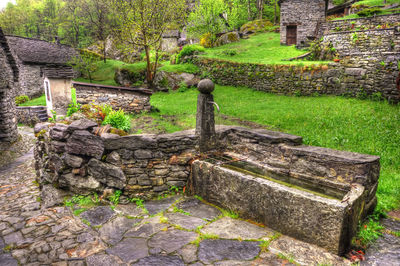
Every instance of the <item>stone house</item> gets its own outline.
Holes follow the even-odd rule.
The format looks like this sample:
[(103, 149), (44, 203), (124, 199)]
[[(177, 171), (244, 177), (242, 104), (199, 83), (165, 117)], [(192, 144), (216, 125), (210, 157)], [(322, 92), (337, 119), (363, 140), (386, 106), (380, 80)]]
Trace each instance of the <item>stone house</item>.
[(319, 27), (324, 23), (328, 6), (328, 0), (280, 0), (279, 3), (281, 12), (280, 33), (280, 43), (283, 45), (295, 45), (298, 47), (303, 47), (308, 45), (310, 41), (314, 40), (318, 37)]
[(58, 69), (57, 72), (71, 72), (72, 68), (67, 64), (71, 57), (77, 53), (72, 47), (58, 43), (53, 43), (41, 40), (15, 36), (6, 36), (9, 46), (19, 68), (19, 83), (14, 92), (14, 96), (21, 95), (27, 95), (31, 97), (41, 96), (44, 92), (45, 69), (53, 68)]
[(17, 121), (15, 115), (15, 103), (12, 99), (12, 94), (14, 87), (18, 82), (19, 76), (19, 71), (17, 66), (16, 61), (13, 56), (8, 45), (6, 38), (3, 33), (1, 27), (0, 29), (0, 98), (0, 143), (7, 142), (7, 143), (16, 141), (18, 137), (17, 128)]

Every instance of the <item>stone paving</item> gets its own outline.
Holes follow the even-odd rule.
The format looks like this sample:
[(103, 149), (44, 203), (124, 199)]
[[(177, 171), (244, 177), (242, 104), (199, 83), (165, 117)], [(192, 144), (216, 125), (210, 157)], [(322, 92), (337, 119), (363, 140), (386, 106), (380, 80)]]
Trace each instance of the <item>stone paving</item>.
[[(222, 266), (235, 265), (350, 265), (349, 261), (329, 253), (318, 247), (293, 239), (251, 222), (233, 218), (226, 212), (192, 197), (173, 196), (136, 205), (135, 203), (117, 205), (113, 210), (110, 206), (93, 206), (80, 213), (76, 211), (80, 206), (71, 207), (59, 206), (46, 208), (41, 193), (35, 180), (32, 153), (28, 153), (7, 167), (0, 169), (0, 265), (158, 265), (218, 265)], [(373, 263), (389, 254), (394, 266), (399, 260), (399, 252), (393, 252), (393, 247), (380, 248), (378, 240), (376, 256), (371, 258), (369, 265), (386, 265)], [(399, 238), (394, 242), (400, 250)], [(393, 229), (400, 224), (394, 222)]]

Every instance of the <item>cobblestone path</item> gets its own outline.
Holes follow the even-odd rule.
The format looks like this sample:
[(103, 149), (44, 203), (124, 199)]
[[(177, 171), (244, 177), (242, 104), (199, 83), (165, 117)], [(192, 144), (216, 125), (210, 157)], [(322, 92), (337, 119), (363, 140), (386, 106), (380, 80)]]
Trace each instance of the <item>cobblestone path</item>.
[(320, 248), (279, 234), (269, 229), (250, 222), (232, 218), (228, 213), (202, 202), (196, 198), (176, 196), (145, 202), (143, 206), (132, 203), (124, 205), (117, 205), (114, 210), (109, 206), (97, 206), (79, 211), (79, 205), (75, 209), (62, 206), (47, 208), (41, 205), (40, 193), (35, 177), (33, 156), (31, 152), (0, 169), (0, 265), (166, 265), (293, 265), (297, 264), (306, 265), (324, 264), (329, 265), (350, 265), (349, 261), (329, 253)]

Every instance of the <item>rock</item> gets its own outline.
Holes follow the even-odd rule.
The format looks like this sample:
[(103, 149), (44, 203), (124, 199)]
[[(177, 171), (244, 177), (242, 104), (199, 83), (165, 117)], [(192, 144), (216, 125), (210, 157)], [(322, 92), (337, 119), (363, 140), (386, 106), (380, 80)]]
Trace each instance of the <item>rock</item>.
[(150, 215), (153, 215), (165, 210), (169, 208), (177, 199), (176, 197), (169, 197), (159, 200), (154, 200), (145, 202), (145, 207), (148, 211)]
[(94, 208), (84, 212), (81, 214), (81, 218), (83, 218), (90, 222), (91, 226), (97, 226), (102, 225), (108, 221), (115, 213), (114, 212), (110, 207), (111, 206), (100, 206), (95, 208)]
[(72, 122), (68, 127), (68, 132), (72, 132), (76, 130), (89, 130), (93, 129), (93, 128), (98, 126), (98, 124), (91, 120), (87, 119), (82, 119)]
[(129, 262), (143, 258), (147, 256), (148, 256), (148, 248), (146, 244), (147, 240), (142, 238), (127, 238), (113, 247), (106, 250), (107, 253), (110, 254), (117, 256), (120, 258), (125, 262)]
[(119, 264), (116, 259), (112, 256), (104, 254), (97, 254), (87, 257), (86, 262), (88, 266), (104, 266), (119, 265)]
[(177, 251), (178, 253), (183, 259), (185, 263), (191, 263), (197, 260), (197, 246), (193, 244), (188, 244), (181, 249)]
[(82, 166), (83, 160), (81, 157), (76, 156), (66, 153), (63, 157), (64, 162), (69, 166), (73, 168), (78, 168)]
[(154, 235), (148, 242), (149, 247), (160, 248), (168, 253), (174, 252), (197, 238), (197, 234), (193, 232), (184, 231), (180, 230), (172, 229), (165, 231), (161, 231)]
[(216, 40), (215, 45), (216, 46), (220, 46), (234, 42), (238, 42), (240, 39), (239, 33), (237, 32), (229, 32), (222, 35)]
[(130, 219), (123, 217), (117, 217), (117, 218), (107, 223), (102, 226), (99, 231), (101, 239), (105, 242), (111, 245), (114, 245), (118, 243), (123, 237), (124, 233), (132, 227), (132, 226), (141, 221), (138, 219)]
[(199, 260), (207, 264), (218, 261), (223, 260), (250, 260), (255, 258), (259, 254), (260, 250), (259, 246), (260, 242), (252, 241), (240, 241), (236, 240), (216, 239), (206, 239), (201, 242), (199, 247), (198, 256)]
[(114, 151), (112, 152), (107, 156), (106, 161), (107, 162), (112, 164), (117, 165), (121, 163), (121, 159), (119, 154), (117, 153), (119, 152)]
[[(379, 237), (377, 241), (372, 244), (366, 251), (365, 261), (361, 262), (361, 265), (399, 265), (400, 257), (400, 238), (386, 233)], [(383, 223), (387, 223), (386, 218)]]
[(194, 198), (190, 198), (177, 204), (178, 208), (183, 210), (186, 212), (190, 213), (190, 215), (196, 217), (210, 221), (221, 215), (221, 212), (217, 209), (200, 201), (199, 200)]
[(68, 135), (67, 128), (68, 130), (68, 126), (64, 124), (56, 124), (56, 125), (50, 128), (50, 136), (53, 140), (57, 140), (61, 141), (67, 138)]
[(360, 68), (346, 68), (345, 70), (345, 74), (354, 76), (358, 76), (360, 77), (365, 75), (366, 73), (366, 69)]
[(181, 76), (181, 74), (174, 73), (170, 72), (161, 71), (157, 72), (153, 82), (157, 90), (162, 91), (167, 91), (170, 89), (175, 90), (179, 88), (181, 82), (185, 82), (185, 77), (187, 78), (188, 76)]
[(168, 217), (168, 222), (171, 224), (178, 225), (185, 229), (191, 230), (195, 230), (198, 227), (205, 224), (207, 222), (197, 217), (192, 217), (178, 212), (176, 213), (170, 213), (166, 214), (167, 219)]
[(88, 171), (89, 175), (93, 176), (94, 178), (104, 184), (105, 184), (110, 187), (113, 187), (121, 189), (125, 187), (126, 182), (126, 178), (122, 170), (118, 167), (111, 164), (105, 163), (100, 161), (96, 159), (91, 159), (88, 164)]
[(64, 153), (65, 151), (66, 143), (64, 142), (52, 140), (51, 142), (50, 140), (50, 151), (57, 153)]
[(70, 116), (68, 120), (73, 121), (84, 119), (87, 119), (85, 115), (80, 112), (76, 112), (74, 113)]
[(101, 138), (92, 134), (87, 131), (81, 130), (75, 130), (67, 141), (66, 150), (69, 153), (77, 155), (85, 155), (94, 157), (101, 160), (104, 150), (104, 146)]
[(128, 69), (117, 69), (115, 72), (114, 79), (116, 83), (122, 86), (127, 87), (131, 86), (136, 83), (140, 82), (144, 82), (146, 74), (146, 73), (145, 69), (141, 69), (137, 71), (133, 71)]
[(269, 20), (263, 19), (265, 20), (257, 20), (251, 21), (241, 26), (240, 30), (240, 34), (243, 35), (249, 35), (257, 32), (262, 31), (268, 26), (273, 26), (273, 25)]
[(200, 92), (205, 94), (209, 94), (214, 91), (215, 86), (213, 82), (209, 79), (204, 79), (199, 82), (197, 87)]
[(147, 238), (153, 235), (161, 230), (161, 229), (166, 227), (166, 225), (160, 223), (159, 219), (160, 218), (156, 216), (156, 217), (147, 218), (143, 220), (142, 221), (140, 225), (138, 225), (126, 232), (125, 237), (140, 237)]
[(263, 239), (267, 240), (268, 238), (273, 236), (274, 232), (244, 221), (236, 219), (233, 219), (229, 217), (224, 217), (212, 223), (207, 225), (200, 231), (205, 234), (217, 235), (221, 238), (228, 239), (241, 239), (245, 240), (258, 239)]
[(136, 150), (134, 153), (135, 158), (140, 159), (149, 159), (153, 158), (152, 153), (150, 150), (143, 150), (139, 149), (141, 150)]
[(65, 194), (60, 190), (56, 189), (53, 185), (49, 184), (43, 185), (43, 186), (41, 190), (41, 196), (42, 204), (44, 208), (48, 208), (63, 204), (64, 200), (63, 201)]
[(188, 88), (192, 87), (196, 87), (200, 80), (195, 75), (187, 73), (183, 73), (178, 76), (184, 80), (182, 80), (186, 85)]
[(138, 262), (132, 264), (130, 265), (143, 266), (148, 266), (152, 265), (156, 266), (160, 265), (171, 266), (183, 266), (185, 265), (183, 261), (177, 256), (169, 256), (155, 255), (151, 255), (153, 256), (148, 256), (139, 260)]
[(36, 134), (43, 130), (48, 130), (49, 128), (52, 124), (47, 122), (43, 123), (37, 123), (34, 128), (34, 133)]
[(62, 175), (59, 179), (59, 183), (60, 187), (64, 187), (78, 193), (87, 193), (88, 190), (91, 191), (99, 189), (101, 186), (99, 182), (91, 176), (87, 177), (82, 177), (76, 176), (71, 173), (70, 173)]

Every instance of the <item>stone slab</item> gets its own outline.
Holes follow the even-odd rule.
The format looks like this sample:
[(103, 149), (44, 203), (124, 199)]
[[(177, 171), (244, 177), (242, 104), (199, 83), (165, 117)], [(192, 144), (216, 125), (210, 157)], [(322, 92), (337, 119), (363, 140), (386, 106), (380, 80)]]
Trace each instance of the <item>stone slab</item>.
[(125, 237), (140, 237), (147, 238), (157, 233), (162, 229), (167, 227), (167, 225), (165, 224), (161, 224), (159, 220), (161, 218), (156, 216), (156, 217), (147, 218), (142, 220), (141, 224), (138, 225), (134, 227), (126, 232)]
[(113, 247), (106, 250), (107, 253), (110, 254), (117, 256), (125, 262), (132, 262), (148, 256), (148, 250), (147, 243), (146, 245), (147, 240), (143, 238), (127, 238), (122, 241)]
[(177, 256), (168, 256), (156, 255), (152, 255), (139, 260), (138, 262), (132, 264), (130, 265), (143, 266), (159, 266), (163, 265), (168, 266), (183, 266), (185, 265), (183, 261)]
[(200, 230), (204, 234), (218, 235), (220, 238), (231, 239), (240, 239), (245, 240), (258, 239), (267, 240), (275, 234), (272, 230), (268, 229), (252, 224), (248, 222), (237, 219), (233, 219), (229, 217), (224, 217), (220, 219), (207, 225)]
[(199, 247), (198, 256), (199, 260), (207, 264), (212, 263), (217, 261), (228, 260), (251, 260), (258, 256), (260, 252), (259, 242), (253, 241), (243, 241), (220, 239), (206, 239), (201, 242)]
[(206, 224), (206, 221), (202, 219), (195, 217), (190, 216), (177, 212), (179, 213), (169, 213), (164, 216), (168, 219), (168, 223), (180, 226), (185, 229), (191, 230), (195, 230), (198, 227), (202, 225)]
[(105, 223), (115, 214), (113, 210), (108, 206), (100, 206), (89, 210), (82, 213), (80, 217), (89, 221), (92, 226), (96, 226), (101, 225)]
[(218, 209), (207, 204), (203, 203), (199, 200), (195, 198), (189, 198), (177, 204), (177, 208), (178, 208), (186, 212), (190, 213), (190, 215), (196, 217), (210, 221), (221, 215), (221, 213)]
[(179, 198), (177, 197), (169, 197), (160, 200), (156, 200), (148, 201), (144, 203), (145, 208), (147, 209), (150, 215), (153, 215), (166, 210)]
[(160, 248), (168, 253), (168, 254), (177, 250), (181, 248), (192, 241), (193, 241), (197, 238), (197, 234), (193, 232), (184, 231), (175, 229), (169, 229), (166, 231), (161, 231), (156, 234), (150, 239), (148, 243), (149, 247), (156, 248)]
[(102, 240), (107, 243), (111, 245), (114, 245), (121, 241), (125, 232), (141, 221), (140, 219), (130, 219), (123, 217), (117, 217), (117, 218), (104, 224), (99, 230), (99, 233)]

